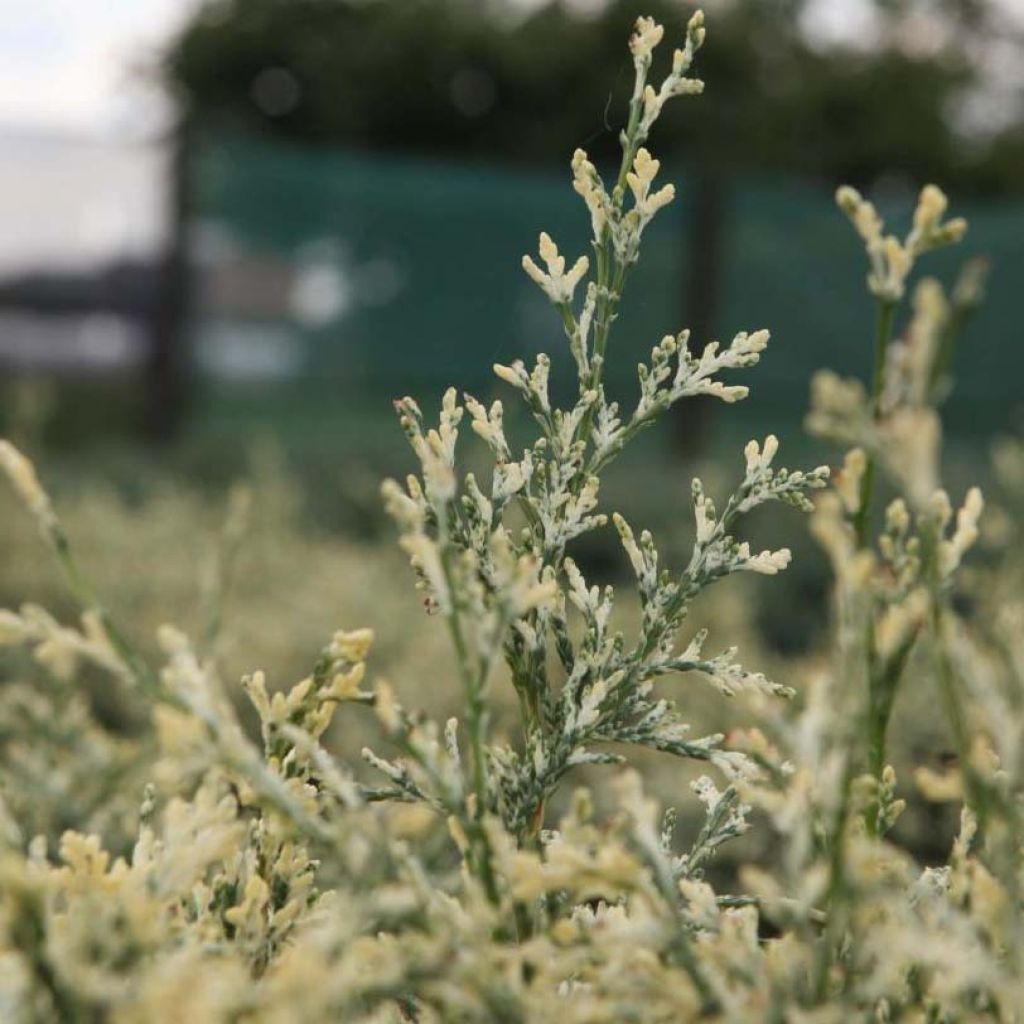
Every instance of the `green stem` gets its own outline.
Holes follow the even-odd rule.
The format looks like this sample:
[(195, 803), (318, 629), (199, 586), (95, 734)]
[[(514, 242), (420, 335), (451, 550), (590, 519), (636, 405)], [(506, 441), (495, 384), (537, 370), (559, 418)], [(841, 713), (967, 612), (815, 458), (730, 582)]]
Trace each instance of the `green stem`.
[(438, 514), (441, 543), (441, 563), (451, 605), (449, 612), (444, 616), (449, 630), (466, 698), (466, 724), (470, 739), (472, 767), (472, 783), (476, 806), (472, 815), (466, 817), (467, 833), (473, 848), (472, 862), (491, 902), (496, 904), (499, 900), (498, 889), (491, 862), (490, 846), (481, 822), (488, 806), (488, 791), (484, 743), (486, 727), (486, 709), (484, 705), (483, 692), (490, 661), (483, 663), (475, 675), (471, 669), (469, 658), (462, 632), (452, 563), (453, 549), (448, 541), (447, 520), (447, 508), (442, 508)]
[(990, 812), (988, 787), (973, 766), (970, 731), (961, 698), (958, 684), (945, 639), (945, 611), (942, 597), (933, 592), (931, 624), (940, 694), (952, 734), (963, 781), (966, 801), (978, 818), (979, 831), (984, 836)]
[[(880, 783), (886, 764), (886, 741), (888, 725), (893, 707), (898, 676), (890, 677), (887, 673), (879, 677), (874, 654), (874, 624), (869, 620), (867, 626), (869, 702), (867, 711), (868, 747), (868, 773)], [(869, 836), (876, 838), (879, 834), (880, 801), (872, 799), (865, 811), (865, 827)]]
[[(872, 683), (872, 705), (869, 711), (869, 744), (868, 748), (869, 772), (876, 779), (880, 779), (886, 763), (886, 738), (888, 722), (891, 714), (892, 699), (879, 699), (877, 688)], [(874, 833), (874, 821), (868, 821), (869, 833)]]
[[(896, 307), (894, 302), (880, 300), (878, 307), (871, 394), (871, 407), (872, 423), (877, 424), (881, 417), (881, 401), (884, 390), (886, 359)], [(876, 469), (874, 456), (869, 453), (862, 481), (859, 505), (854, 521), (858, 548), (863, 549), (869, 546), (870, 539), (872, 502), (875, 483)]]
[[(886, 760), (886, 733), (894, 699), (894, 688), (878, 677), (875, 654), (875, 630), (873, 618), (869, 615), (865, 624), (865, 649), (868, 660), (867, 672), (868, 690), (868, 752), (869, 770), (875, 779), (880, 779)], [(871, 390), (871, 417), (873, 425), (877, 425), (881, 418), (887, 356), (896, 307), (895, 302), (880, 300), (878, 304)], [(869, 452), (861, 484), (859, 502), (854, 524), (857, 547), (862, 550), (867, 549), (871, 543), (872, 508), (875, 485), (876, 463), (875, 456)], [(877, 834), (877, 808), (869, 806), (866, 812), (866, 827), (870, 835)]]
[[(595, 240), (598, 296), (594, 327), (594, 343), (590, 377), (587, 383), (588, 390), (597, 390), (600, 385), (608, 336), (625, 282), (627, 267), (616, 259), (613, 246), (609, 246), (609, 228), (606, 227), (601, 238)], [(638, 133), (643, 107), (643, 88), (646, 81), (647, 68), (638, 69), (627, 125), (622, 134), (622, 156), (619, 172), (610, 198), (616, 217), (621, 213), (627, 178), (642, 140)], [(592, 406), (582, 417), (575, 440), (589, 441), (592, 424)], [(581, 487), (586, 475), (581, 473), (576, 483)], [(614, 273), (610, 274), (609, 262), (614, 266)]]
[(466, 699), (467, 715), (467, 728), (470, 736), (472, 759), (473, 788), (477, 803), (476, 816), (481, 817), (486, 810), (487, 790), (483, 748), (484, 710), (480, 689), (470, 669), (466, 647), (462, 633), (456, 601), (453, 572), (451, 566), (452, 549), (445, 543), (442, 548), (441, 558), (445, 581), (451, 599), (451, 610), (445, 617), (454, 649)]
[(134, 682), (149, 696), (180, 707), (180, 703), (165, 691), (158, 677), (125, 637), (113, 621), (81, 571), (73, 554), (69, 540), (61, 524), (56, 521), (48, 528), (48, 535), (70, 591), (83, 611), (95, 612), (110, 643)]
[(631, 168), (640, 145), (643, 140), (639, 137), (638, 132), (643, 106), (643, 91), (649, 67), (638, 71), (633, 94), (630, 101), (629, 115), (623, 138), (623, 154), (619, 172), (612, 195), (613, 200), (620, 207), (626, 183), (626, 177)]
[(849, 795), (853, 777), (852, 764), (848, 758), (842, 782), (842, 799), (837, 814), (836, 827), (831, 839), (832, 844), (829, 854), (829, 884), (822, 904), (827, 914), (825, 927), (817, 950), (813, 998), (818, 1003), (824, 1002), (828, 993), (829, 974), (832, 963), (833, 950), (838, 947), (844, 924), (841, 906), (846, 894), (844, 834), (849, 808)]
[(938, 349), (929, 374), (928, 389), (928, 398), (937, 404), (941, 402), (945, 396), (940, 393), (940, 389), (949, 376), (957, 343), (966, 325), (972, 311), (968, 308), (954, 305), (950, 313), (948, 321), (941, 333)]
[[(858, 770), (855, 757), (858, 725), (853, 715), (843, 715), (837, 720), (843, 731), (834, 737), (835, 749), (846, 749), (835, 816), (824, 836), (829, 866), (828, 883), (822, 905), (827, 917), (817, 950), (811, 996), (818, 1004), (827, 998), (830, 970), (847, 925), (850, 888), (847, 876), (845, 838), (851, 807), (851, 789)], [(863, 636), (868, 644), (873, 639), (870, 628), (863, 630), (863, 619), (870, 621), (872, 609), (867, 596), (859, 591), (840, 588), (837, 598), (837, 607), (839, 660), (836, 665), (836, 678), (867, 686), (870, 696), (872, 688), (872, 674), (875, 668), (871, 647), (862, 650), (858, 639)], [(867, 675), (866, 679), (861, 678), (862, 671)]]

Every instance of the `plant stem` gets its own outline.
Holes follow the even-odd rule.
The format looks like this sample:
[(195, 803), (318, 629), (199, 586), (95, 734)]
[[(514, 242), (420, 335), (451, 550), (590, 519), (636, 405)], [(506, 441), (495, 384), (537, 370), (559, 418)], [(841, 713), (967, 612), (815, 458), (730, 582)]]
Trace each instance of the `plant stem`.
[(970, 731), (946, 640), (945, 610), (943, 599), (939, 594), (933, 593), (931, 624), (940, 694), (950, 727), (963, 781), (965, 800), (977, 816), (980, 834), (984, 837), (990, 813), (988, 787), (973, 765)]
[[(598, 295), (594, 327), (594, 345), (588, 389), (597, 390), (600, 386), (608, 335), (625, 282), (627, 266), (616, 259), (614, 245), (609, 246), (610, 227), (606, 226), (601, 237), (594, 240), (597, 258), (597, 279)], [(643, 90), (648, 69), (638, 67), (634, 90), (630, 103), (628, 122), (621, 135), (622, 155), (619, 171), (610, 199), (616, 216), (621, 215), (627, 177), (642, 141), (638, 134), (643, 106)], [(593, 405), (583, 415), (575, 439), (588, 442), (591, 430)], [(578, 482), (581, 486), (585, 475), (580, 473)], [(610, 264), (614, 267), (614, 274), (609, 274)]]
[[(884, 389), (886, 358), (897, 304), (890, 301), (880, 300), (878, 306), (871, 394), (871, 412), (873, 424), (877, 424), (881, 417), (881, 402)], [(871, 510), (876, 474), (875, 457), (869, 453), (861, 485), (860, 500), (854, 523), (858, 548), (865, 549), (870, 542)]]
[[(885, 766), (885, 757), (887, 728), (892, 706), (892, 700), (878, 699), (877, 686), (871, 683), (872, 701), (869, 711), (869, 741), (868, 745), (869, 773), (876, 779), (880, 778)], [(874, 821), (868, 821), (868, 832), (874, 834)]]
[[(895, 683), (879, 677), (876, 655), (874, 618), (869, 614), (865, 624), (865, 651), (867, 659), (868, 706), (867, 713), (869, 770), (874, 778), (880, 779), (885, 765), (886, 732), (895, 696)], [(881, 418), (887, 356), (896, 307), (894, 301), (878, 300), (871, 392), (871, 421), (876, 426)], [(854, 522), (857, 547), (861, 550), (867, 549), (871, 542), (872, 508), (875, 484), (876, 462), (874, 455), (869, 452), (862, 479), (858, 507)], [(869, 835), (877, 835), (877, 808), (872, 804), (866, 811), (865, 823)]]
[(470, 669), (467, 652), (461, 629), (458, 610), (455, 604), (453, 574), (451, 568), (452, 549), (446, 544), (442, 550), (442, 564), (446, 583), (452, 602), (451, 610), (445, 617), (456, 656), (466, 698), (467, 722), (471, 745), (473, 768), (473, 788), (477, 803), (476, 816), (481, 816), (486, 810), (487, 786), (483, 748), (484, 712), (481, 690)]
[(445, 616), (456, 657), (466, 699), (466, 723), (471, 745), (472, 779), (475, 807), (472, 814), (466, 817), (467, 833), (474, 849), (473, 863), (490, 901), (495, 904), (499, 901), (497, 885), (491, 863), (490, 845), (482, 825), (482, 819), (488, 808), (488, 791), (484, 743), (486, 726), (486, 711), (483, 698), (484, 686), (490, 665), (489, 659), (483, 662), (475, 675), (472, 669), (461, 627), (452, 562), (454, 551), (448, 540), (447, 508), (442, 507), (438, 515), (441, 540), (441, 558), (442, 568), (452, 607)]
[[(868, 690), (867, 726), (868, 734), (868, 773), (880, 783), (886, 764), (886, 742), (887, 730), (894, 702), (899, 670), (894, 675), (889, 672), (879, 675), (874, 646), (874, 623), (869, 620), (866, 627)], [(869, 837), (879, 836), (879, 820), (881, 805), (879, 800), (872, 800), (865, 811), (865, 826)]]
[(180, 708), (180, 702), (165, 691), (157, 675), (124, 636), (113, 621), (79, 567), (72, 550), (68, 536), (59, 522), (55, 521), (48, 527), (47, 534), (71, 593), (83, 611), (95, 612), (112, 647), (132, 679), (146, 695), (166, 702)]

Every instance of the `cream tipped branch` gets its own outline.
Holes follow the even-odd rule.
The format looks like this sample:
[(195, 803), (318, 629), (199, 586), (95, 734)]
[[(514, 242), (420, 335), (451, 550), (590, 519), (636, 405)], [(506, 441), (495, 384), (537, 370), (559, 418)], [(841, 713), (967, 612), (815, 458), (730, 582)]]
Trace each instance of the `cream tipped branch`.
[(882, 302), (897, 303), (904, 297), (907, 280), (919, 257), (926, 252), (960, 242), (968, 230), (965, 218), (943, 219), (948, 207), (948, 199), (938, 186), (929, 184), (922, 189), (914, 212), (912, 229), (902, 241), (895, 235), (885, 233), (885, 224), (874, 205), (851, 186), (841, 186), (836, 193), (836, 201), (864, 242), (869, 263), (868, 290)]
[[(927, 500), (937, 478), (939, 420), (928, 404), (936, 395), (937, 369), (944, 342), (935, 336), (950, 318), (938, 284), (924, 281), (914, 294), (915, 313), (908, 330), (908, 342), (892, 344), (893, 324), (917, 258), (930, 250), (960, 241), (967, 229), (964, 219), (943, 220), (949, 203), (940, 189), (930, 184), (921, 190), (910, 231), (903, 240), (885, 232), (885, 224), (873, 204), (847, 185), (836, 192), (836, 201), (863, 240), (869, 266), (867, 285), (878, 306), (871, 382), (869, 394), (819, 381), (818, 394), (842, 400), (821, 402), (813, 417), (818, 420), (834, 419), (837, 425), (861, 423), (854, 428), (855, 439), (868, 450), (848, 466), (856, 477), (857, 499), (848, 494), (846, 502), (858, 551), (867, 552), (872, 546), (872, 518), (878, 458), (891, 462), (897, 428), (927, 447), (927, 458), (916, 458), (909, 482), (928, 476), (925, 486), (903, 486), (917, 507)], [(885, 638), (880, 633), (890, 619), (868, 615), (864, 624), (864, 648), (867, 661), (867, 725), (868, 769), (879, 780), (886, 763), (886, 735), (898, 685), (917, 633), (916, 627), (887, 655), (881, 650)], [(873, 804), (866, 809), (867, 828), (873, 835), (879, 815)], [(901, 620), (920, 622), (920, 615), (907, 617), (900, 609)], [(978, 292), (969, 284), (964, 291)], [(846, 414), (838, 406), (848, 406)]]
[[(629, 45), (634, 61), (635, 76), (627, 123), (620, 136), (622, 155), (619, 172), (610, 199), (611, 216), (606, 218), (603, 233), (594, 236), (597, 249), (607, 248), (606, 238), (611, 242), (614, 269), (609, 273), (607, 255), (599, 265), (606, 273), (597, 283), (604, 301), (599, 308), (595, 329), (594, 355), (603, 361), (608, 332), (623, 289), (628, 268), (636, 260), (640, 232), (653, 214), (674, 197), (674, 188), (665, 187), (653, 195), (650, 209), (644, 210), (651, 182), (659, 166), (642, 147), (666, 102), (674, 96), (699, 94), (703, 89), (703, 82), (686, 77), (696, 52), (703, 44), (705, 36), (703, 12), (698, 10), (687, 23), (685, 47), (674, 52), (672, 70), (657, 92), (648, 82), (654, 51), (664, 36), (664, 29), (651, 18), (639, 18)], [(635, 201), (643, 212), (634, 207), (632, 224), (627, 224), (622, 214), (627, 184), (632, 188)], [(601, 365), (599, 361), (590, 382), (592, 388), (599, 386)]]
[[(549, 268), (545, 274), (530, 257), (524, 258), (524, 269), (558, 307), (579, 367), (581, 392), (599, 392), (608, 336), (622, 294), (628, 269), (637, 259), (642, 232), (653, 216), (675, 197), (672, 185), (651, 190), (659, 164), (642, 145), (666, 102), (674, 96), (699, 93), (702, 84), (686, 75), (704, 38), (703, 15), (698, 11), (688, 22), (685, 46), (675, 52), (671, 71), (657, 92), (647, 82), (655, 49), (664, 36), (664, 28), (649, 18), (638, 18), (630, 45), (636, 71), (627, 124), (621, 134), (623, 155), (614, 188), (609, 195), (598, 172), (583, 150), (576, 150), (572, 163), (574, 188), (584, 200), (590, 214), (596, 261), (596, 278), (588, 288), (588, 305), (578, 321), (572, 310), (572, 292), (589, 268), (581, 258), (567, 275), (564, 262), (546, 235), (542, 236), (541, 254)], [(588, 441), (593, 414), (590, 409), (578, 425), (577, 440)], [(628, 186), (634, 198), (632, 209), (622, 213)]]
[(624, 188), (639, 147), (646, 141), (652, 127), (670, 98), (682, 95), (698, 95), (703, 91), (704, 83), (698, 79), (686, 77), (696, 53), (703, 44), (705, 38), (704, 15), (699, 9), (690, 18), (686, 27), (686, 38), (683, 48), (674, 50), (671, 72), (663, 81), (659, 89), (655, 90), (648, 82), (654, 51), (663, 39), (665, 29), (649, 17), (639, 17), (629, 47), (633, 56), (635, 74), (627, 124), (620, 135), (623, 156), (612, 199), (621, 207)]
[(649, 364), (638, 364), (640, 395), (637, 405), (626, 423), (621, 422), (617, 403), (603, 404), (598, 410), (593, 432), (594, 445), (587, 471), (593, 475), (608, 465), (637, 433), (654, 423), (658, 416), (678, 401), (700, 395), (717, 398), (729, 404), (745, 399), (748, 393), (747, 386), (727, 384), (716, 376), (725, 371), (756, 366), (769, 341), (769, 331), (759, 331), (738, 333), (726, 348), (720, 350), (718, 342), (710, 342), (697, 357), (689, 351), (689, 331), (683, 331), (676, 337), (667, 334), (652, 350)]
[(678, 626), (689, 602), (708, 584), (734, 572), (743, 570), (772, 575), (788, 566), (791, 556), (788, 549), (752, 555), (747, 545), (734, 540), (730, 533), (742, 515), (769, 501), (780, 501), (806, 512), (813, 508), (806, 492), (824, 488), (829, 477), (829, 467), (821, 466), (808, 472), (772, 469), (771, 465), (778, 448), (778, 440), (771, 434), (761, 447), (755, 440), (750, 442), (745, 451), (747, 466), (744, 479), (719, 516), (699, 480), (693, 480), (692, 495), (696, 525), (694, 546), (689, 563), (674, 585), (666, 592), (657, 616), (651, 616), (651, 624), (633, 655), (638, 664), (646, 664)]
[(126, 673), (143, 691), (155, 696), (162, 696), (157, 676), (129, 642), (114, 622), (79, 566), (67, 534), (53, 507), (49, 496), (41, 484), (32, 462), (7, 440), (0, 438), (0, 468), (7, 476), (15, 492), (39, 527), (41, 533), (53, 550), (70, 591), (84, 614), (91, 617), (108, 642), (110, 650), (120, 659)]
[(966, 263), (957, 277), (948, 306), (948, 314), (942, 327), (930, 369), (928, 384), (928, 397), (932, 405), (939, 406), (947, 398), (951, 388), (952, 366), (955, 352), (960, 339), (971, 318), (983, 301), (989, 265), (985, 258), (975, 257)]
[[(807, 473), (771, 468), (779, 443), (770, 435), (762, 446), (753, 440), (746, 448), (746, 474), (719, 518), (699, 481), (694, 481), (693, 491), (696, 533), (692, 555), (686, 568), (674, 578), (657, 571), (657, 554), (650, 536), (646, 531), (638, 540), (621, 515), (613, 519), (636, 574), (643, 613), (640, 640), (621, 660), (622, 671), (610, 689), (609, 707), (617, 708), (650, 678), (677, 670), (698, 670), (719, 679), (726, 691), (740, 684), (779, 694), (786, 692), (756, 674), (737, 671), (727, 666), (729, 661), (698, 659), (700, 645), (690, 647), (680, 656), (673, 654), (675, 637), (692, 600), (710, 584), (741, 570), (773, 575), (787, 567), (792, 557), (788, 549), (753, 554), (746, 543), (737, 541), (730, 534), (740, 515), (770, 501), (781, 501), (804, 511), (811, 509), (807, 493), (825, 486), (829, 469), (823, 466)], [(694, 757), (692, 746), (684, 752)]]
[(589, 269), (589, 259), (585, 256), (580, 256), (566, 274), (566, 262), (555, 244), (546, 232), (541, 232), (539, 239), (539, 253), (547, 269), (543, 271), (528, 254), (523, 257), (523, 268), (534, 282), (538, 285), (555, 305), (565, 310), (571, 309), (575, 290)]
[[(931, 595), (930, 624), (934, 662), (939, 692), (956, 750), (965, 804), (976, 815), (979, 832), (985, 837), (995, 817), (1003, 818), (1002, 829), (1008, 821), (1014, 827), (1013, 836), (1020, 837), (1021, 821), (1019, 797), (1008, 793), (979, 763), (979, 746), (972, 721), (973, 707), (957, 656), (959, 624), (953, 614), (950, 590), (953, 578), (965, 554), (977, 541), (979, 534), (978, 524), (985, 505), (980, 490), (975, 487), (970, 490), (954, 520), (949, 498), (944, 491), (937, 492), (929, 508), (923, 514), (928, 545), (926, 574)], [(1019, 889), (1019, 865), (1014, 864), (1006, 874), (1008, 888)], [(947, 533), (952, 521), (953, 531)]]
[[(836, 201), (864, 242), (869, 264), (867, 288), (877, 301), (877, 320), (870, 394), (872, 419), (876, 423), (882, 418), (882, 398), (886, 388), (886, 367), (896, 311), (905, 294), (907, 280), (918, 258), (928, 251), (959, 242), (966, 234), (967, 224), (963, 218), (943, 219), (949, 204), (945, 195), (936, 185), (926, 185), (921, 191), (910, 231), (902, 241), (894, 235), (885, 233), (885, 223), (872, 203), (849, 185), (837, 189)], [(868, 546), (876, 469), (875, 460), (870, 454), (863, 478), (860, 507), (854, 517), (859, 547)]]

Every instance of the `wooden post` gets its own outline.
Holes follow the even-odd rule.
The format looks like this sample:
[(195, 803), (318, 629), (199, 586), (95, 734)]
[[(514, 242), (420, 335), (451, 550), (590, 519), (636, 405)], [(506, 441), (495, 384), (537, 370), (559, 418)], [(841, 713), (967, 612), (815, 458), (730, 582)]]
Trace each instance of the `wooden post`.
[[(687, 248), (688, 260), (681, 292), (683, 299), (683, 325), (690, 329), (690, 349), (698, 355), (714, 337), (719, 306), (724, 265), (731, 185), (725, 172), (705, 162), (697, 165), (689, 188), (690, 202), (689, 228), (683, 243)], [(708, 398), (696, 398), (680, 403), (674, 411), (674, 432), (677, 448), (688, 456), (702, 449), (707, 442), (714, 401)]]
[(151, 440), (165, 442), (173, 437), (184, 410), (188, 372), (185, 339), (190, 292), (187, 241), (188, 218), (191, 212), (190, 156), (193, 134), (184, 116), (173, 129), (170, 142), (171, 150), (167, 175), (168, 233), (160, 264), (158, 291), (151, 321), (151, 345), (144, 371), (144, 430)]

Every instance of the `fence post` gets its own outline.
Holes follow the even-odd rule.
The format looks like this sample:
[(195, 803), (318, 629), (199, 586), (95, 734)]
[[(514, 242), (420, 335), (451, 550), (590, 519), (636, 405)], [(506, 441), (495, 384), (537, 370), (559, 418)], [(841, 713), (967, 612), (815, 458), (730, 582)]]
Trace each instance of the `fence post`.
[(164, 441), (171, 439), (180, 422), (185, 403), (188, 370), (185, 337), (190, 288), (187, 245), (187, 224), (192, 205), (190, 163), (194, 135), (187, 116), (183, 116), (172, 129), (166, 183), (168, 235), (160, 262), (158, 291), (151, 323), (150, 349), (144, 372), (144, 429), (151, 440)]
[[(702, 160), (694, 168), (689, 189), (690, 212), (681, 242), (687, 255), (681, 290), (683, 305), (682, 323), (690, 329), (690, 349), (698, 355), (714, 337), (719, 308), (727, 238), (727, 227), (732, 185), (726, 171)], [(677, 449), (691, 456), (702, 449), (707, 442), (715, 403), (711, 399), (697, 397), (677, 406), (674, 412), (674, 433)]]

